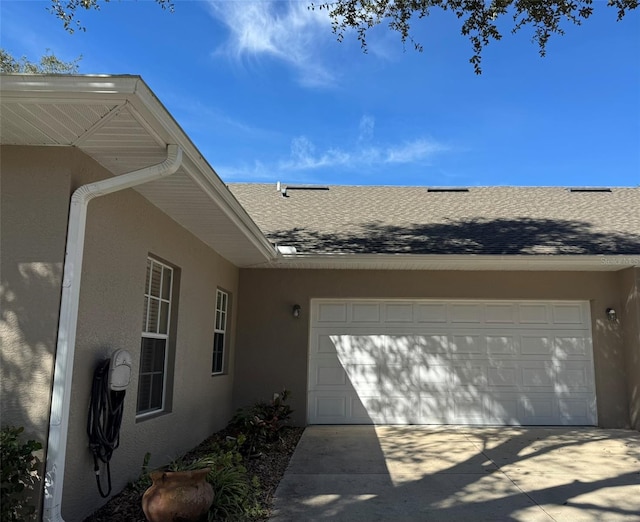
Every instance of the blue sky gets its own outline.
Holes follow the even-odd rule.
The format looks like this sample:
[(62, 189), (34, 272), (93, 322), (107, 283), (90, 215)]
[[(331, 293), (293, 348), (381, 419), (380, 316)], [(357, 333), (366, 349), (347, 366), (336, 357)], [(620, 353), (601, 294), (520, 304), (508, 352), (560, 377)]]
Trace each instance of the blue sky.
[(140, 74), (223, 179), (228, 182), (244, 181), (339, 184), (482, 186), (487, 185), (634, 186), (640, 185), (640, 9), (616, 23), (616, 10), (597, 0), (594, 15), (581, 27), (567, 26), (565, 36), (551, 38), (546, 59), (540, 58), (529, 29), (491, 45), (484, 51), (482, 76), (475, 75), (468, 59), (472, 54), (468, 40), (459, 34), (459, 21), (450, 13), (434, 12), (428, 19), (414, 23), (413, 36), (425, 46), (422, 54), (403, 47), (397, 35), (382, 27), (369, 34), (369, 53), (363, 54), (353, 33), (338, 44), (326, 14), (307, 10), (305, 1), (175, 1), (175, 13), (164, 11), (151, 1), (111, 1), (98, 11), (78, 13), (87, 30), (69, 35), (57, 19), (46, 11), (49, 2), (3, 0), (0, 4), (0, 45), (15, 55), (37, 60), (48, 48), (67, 61), (81, 55), (80, 73)]

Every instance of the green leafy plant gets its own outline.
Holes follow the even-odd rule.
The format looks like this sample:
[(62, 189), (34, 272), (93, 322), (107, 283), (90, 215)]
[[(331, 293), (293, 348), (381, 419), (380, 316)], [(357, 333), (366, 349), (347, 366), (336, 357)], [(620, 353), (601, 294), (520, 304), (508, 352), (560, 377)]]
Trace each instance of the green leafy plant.
[(243, 456), (238, 450), (238, 440), (228, 440), (222, 447), (218, 446), (212, 447), (212, 452), (204, 456), (191, 461), (180, 459), (174, 460), (169, 466), (169, 471), (183, 471), (210, 468), (206, 481), (211, 484), (214, 494), (214, 499), (208, 515), (210, 521), (225, 520), (230, 521), (247, 519), (245, 518), (264, 515), (258, 501), (259, 483), (256, 477), (250, 478), (243, 463)]
[(10, 522), (35, 519), (35, 507), (33, 503), (32, 495), (38, 483), (38, 469), (39, 461), (33, 453), (43, 448), (42, 444), (34, 439), (22, 443), (19, 439), (25, 428), (10, 426), (0, 429), (0, 447), (1, 465), (0, 488), (0, 520)]
[(285, 389), (280, 393), (275, 393), (270, 401), (260, 401), (249, 407), (238, 409), (231, 420), (228, 427), (233, 433), (244, 435), (246, 439), (246, 444), (242, 446), (245, 454), (255, 454), (272, 442), (278, 439), (278, 434), (283, 425), (287, 423), (293, 411), (286, 402), (290, 396), (290, 390)]
[(149, 464), (151, 457), (151, 452), (146, 452), (144, 456), (140, 475), (137, 480), (133, 481), (128, 484), (131, 489), (136, 492), (142, 494), (147, 488), (151, 486), (152, 482), (150, 475)]

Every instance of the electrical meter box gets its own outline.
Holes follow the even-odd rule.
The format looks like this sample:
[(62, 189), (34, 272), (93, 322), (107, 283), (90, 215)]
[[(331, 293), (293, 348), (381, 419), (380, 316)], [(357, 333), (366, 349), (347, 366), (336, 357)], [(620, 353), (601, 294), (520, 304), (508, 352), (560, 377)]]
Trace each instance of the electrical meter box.
[(130, 353), (125, 350), (116, 350), (111, 357), (109, 376), (109, 388), (113, 391), (125, 391), (130, 382), (131, 376), (132, 358)]

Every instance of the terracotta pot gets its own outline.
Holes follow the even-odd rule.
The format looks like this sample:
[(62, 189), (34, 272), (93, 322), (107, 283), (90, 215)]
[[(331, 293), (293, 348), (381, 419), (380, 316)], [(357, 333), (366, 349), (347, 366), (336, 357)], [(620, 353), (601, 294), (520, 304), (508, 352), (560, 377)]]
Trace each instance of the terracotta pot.
[(142, 499), (142, 507), (148, 522), (166, 522), (197, 521), (204, 517), (212, 503), (214, 495), (212, 487), (205, 479), (210, 470), (206, 468), (200, 470), (176, 472), (162, 471), (152, 472), (151, 477), (153, 483), (145, 492)]

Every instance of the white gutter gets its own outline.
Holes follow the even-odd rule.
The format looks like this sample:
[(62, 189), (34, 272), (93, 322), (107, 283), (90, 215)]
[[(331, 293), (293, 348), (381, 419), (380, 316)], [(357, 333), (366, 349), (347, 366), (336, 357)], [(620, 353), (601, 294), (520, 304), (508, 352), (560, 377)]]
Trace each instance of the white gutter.
[(182, 163), (182, 150), (178, 145), (170, 144), (167, 148), (167, 158), (161, 163), (101, 181), (84, 185), (74, 191), (71, 200), (67, 236), (58, 331), (50, 417), (45, 480), (43, 521), (63, 521), (61, 510), (71, 391), (80, 290), (82, 264), (88, 203), (95, 198), (156, 180), (175, 173)]
[(290, 251), (294, 248), (278, 244), (279, 257), (274, 261), (256, 265), (252, 268), (325, 269), (392, 270), (437, 270), (528, 271), (616, 271), (640, 265), (640, 255), (545, 255), (541, 254), (519, 255), (435, 254), (377, 254), (333, 253), (315, 254)]

